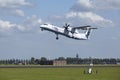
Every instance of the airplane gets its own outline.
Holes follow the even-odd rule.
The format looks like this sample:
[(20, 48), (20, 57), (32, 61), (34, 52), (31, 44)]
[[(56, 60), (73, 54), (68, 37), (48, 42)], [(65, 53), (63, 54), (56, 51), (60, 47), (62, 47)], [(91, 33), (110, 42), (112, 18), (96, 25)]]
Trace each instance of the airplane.
[[(40, 26), (41, 30), (41, 31), (46, 30), (52, 32), (56, 34), (56, 40), (60, 39), (59, 38), (58, 35), (62, 35), (67, 37), (70, 38), (78, 40), (87, 40), (90, 34), (91, 29), (96, 29), (98, 28), (93, 28), (90, 26), (89, 25), (87, 26), (74, 27), (70, 27), (70, 24), (67, 24), (66, 22), (65, 26), (61, 27), (58, 27), (51, 24), (43, 24)], [(84, 32), (80, 32), (77, 30), (83, 30), (86, 32), (82, 33)]]

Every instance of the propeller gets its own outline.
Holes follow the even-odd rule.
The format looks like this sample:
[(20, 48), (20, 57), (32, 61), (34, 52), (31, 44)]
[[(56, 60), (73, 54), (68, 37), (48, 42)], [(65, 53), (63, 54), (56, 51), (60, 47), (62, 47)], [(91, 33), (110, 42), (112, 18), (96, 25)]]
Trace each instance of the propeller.
[(65, 22), (65, 26), (62, 26), (66, 29), (64, 30), (68, 30), (68, 28), (70, 25), (66, 23)]

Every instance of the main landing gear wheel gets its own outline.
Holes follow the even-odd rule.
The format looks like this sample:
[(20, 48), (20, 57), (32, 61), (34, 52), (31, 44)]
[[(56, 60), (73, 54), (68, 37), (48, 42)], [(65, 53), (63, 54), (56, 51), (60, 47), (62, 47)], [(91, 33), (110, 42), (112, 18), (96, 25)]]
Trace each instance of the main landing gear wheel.
[(60, 39), (59, 38), (57, 33), (56, 36), (56, 40)]
[(60, 38), (56, 37), (56, 41), (57, 40)]

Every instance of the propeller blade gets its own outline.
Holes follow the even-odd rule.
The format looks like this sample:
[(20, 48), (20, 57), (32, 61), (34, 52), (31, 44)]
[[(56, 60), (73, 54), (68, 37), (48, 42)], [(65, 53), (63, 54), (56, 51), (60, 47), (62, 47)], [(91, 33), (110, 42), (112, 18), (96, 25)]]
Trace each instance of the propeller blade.
[(68, 28), (70, 25), (66, 23), (65, 22), (65, 26), (62, 26), (66, 29), (68, 29)]
[(71, 26), (70, 25), (66, 23), (65, 26), (67, 27)]

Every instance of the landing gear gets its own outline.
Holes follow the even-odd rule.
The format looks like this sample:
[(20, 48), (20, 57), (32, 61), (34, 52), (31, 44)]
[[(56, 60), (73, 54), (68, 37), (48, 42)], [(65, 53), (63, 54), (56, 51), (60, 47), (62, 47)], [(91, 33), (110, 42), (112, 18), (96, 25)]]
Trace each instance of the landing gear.
[(60, 38), (56, 37), (56, 41), (57, 40)]
[(56, 40), (60, 39), (59, 38), (57, 33), (56, 36)]
[(45, 29), (41, 28), (41, 32), (42, 31)]

